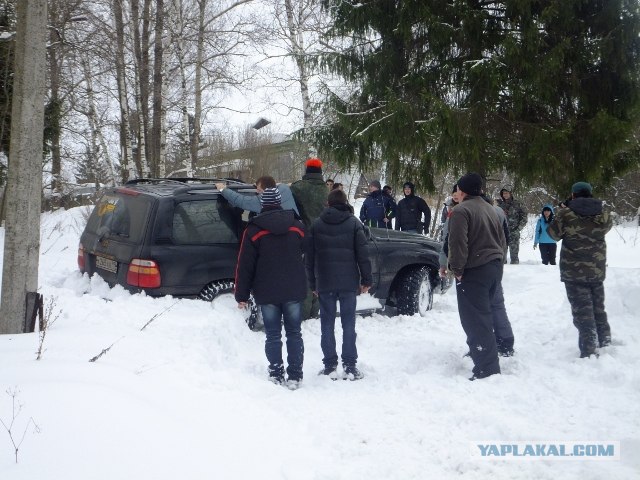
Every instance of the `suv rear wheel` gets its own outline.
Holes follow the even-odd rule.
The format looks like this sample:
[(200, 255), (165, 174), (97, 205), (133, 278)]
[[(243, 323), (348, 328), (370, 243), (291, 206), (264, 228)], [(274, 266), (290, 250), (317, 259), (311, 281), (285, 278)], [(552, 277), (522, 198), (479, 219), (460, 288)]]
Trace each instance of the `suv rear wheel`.
[[(212, 282), (205, 286), (198, 296), (200, 299), (211, 302), (223, 295), (229, 295), (233, 296), (235, 284), (230, 280)], [(246, 320), (249, 329), (254, 330), (258, 330), (261, 325), (261, 317), (259, 308), (251, 294), (248, 303), (249, 311), (249, 315)]]
[(432, 309), (433, 303), (433, 290), (431, 280), (431, 273), (430, 268), (426, 267), (414, 268), (408, 271), (400, 278), (396, 294), (397, 298), (397, 312), (404, 315), (412, 315), (418, 312), (422, 317), (426, 316), (427, 312)]

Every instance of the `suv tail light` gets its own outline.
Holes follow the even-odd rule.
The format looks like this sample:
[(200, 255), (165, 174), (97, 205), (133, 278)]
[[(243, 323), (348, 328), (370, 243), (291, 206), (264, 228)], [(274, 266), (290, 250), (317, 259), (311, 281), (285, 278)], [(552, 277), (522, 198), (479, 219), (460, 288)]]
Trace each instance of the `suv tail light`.
[(78, 247), (77, 260), (78, 266), (81, 273), (85, 273), (85, 260), (84, 253), (85, 251), (83, 246), (81, 242)]
[(151, 260), (133, 259), (130, 264), (127, 274), (127, 283), (133, 286), (145, 288), (158, 288), (161, 284), (161, 277), (159, 268), (156, 262)]

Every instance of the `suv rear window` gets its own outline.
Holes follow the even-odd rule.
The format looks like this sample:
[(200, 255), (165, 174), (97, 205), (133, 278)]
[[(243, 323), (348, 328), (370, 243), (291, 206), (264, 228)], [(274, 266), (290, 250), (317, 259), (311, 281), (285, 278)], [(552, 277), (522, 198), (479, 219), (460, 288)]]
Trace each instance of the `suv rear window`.
[(93, 212), (88, 221), (86, 230), (93, 232), (101, 237), (108, 236), (125, 240), (134, 243), (140, 242), (143, 234), (146, 223), (147, 213), (149, 209), (149, 203), (141, 197), (137, 197), (124, 195), (108, 194), (103, 196), (95, 207)]
[(173, 216), (173, 241), (177, 244), (189, 244), (238, 243), (238, 235), (237, 237), (239, 216), (236, 211), (224, 202), (220, 202), (215, 199), (206, 200), (186, 201), (176, 204)]

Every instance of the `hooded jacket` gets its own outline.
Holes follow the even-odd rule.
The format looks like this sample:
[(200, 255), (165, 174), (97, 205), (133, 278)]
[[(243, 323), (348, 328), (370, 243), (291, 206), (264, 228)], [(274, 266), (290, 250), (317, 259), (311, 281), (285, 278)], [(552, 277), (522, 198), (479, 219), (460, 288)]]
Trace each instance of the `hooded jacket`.
[(598, 283), (604, 281), (606, 276), (606, 246), (605, 235), (612, 227), (611, 214), (600, 199), (579, 197), (571, 200), (568, 207), (558, 209), (553, 220), (547, 229), (548, 234), (557, 241), (562, 239), (562, 244), (560, 256), (560, 267), (561, 281), (566, 282), (591, 283)]
[(510, 187), (508, 188), (505, 187), (500, 190), (500, 197), (496, 203), (504, 212), (507, 218), (510, 233), (513, 237), (527, 225), (527, 210), (519, 203), (521, 202), (515, 200), (512, 193), (510, 200), (504, 200), (503, 194), (506, 190), (511, 193)]
[[(553, 206), (549, 204), (545, 204), (541, 212), (541, 215), (538, 219), (535, 228), (534, 246), (540, 243), (557, 243), (547, 232), (547, 228), (552, 222), (554, 217)], [(551, 214), (548, 221), (546, 219), (544, 215), (544, 209), (551, 209)]]
[(322, 173), (314, 173), (305, 174), (302, 179), (293, 183), (290, 188), (300, 216), (305, 226), (309, 228), (312, 223), (321, 213), (326, 206), (327, 198), (329, 191), (323, 178)]
[(338, 205), (326, 208), (318, 219), (313, 223), (308, 235), (305, 259), (308, 279), (310, 289), (318, 292), (337, 291), (357, 292), (360, 285), (372, 286), (372, 270), (363, 226), (351, 212), (348, 205)]
[(302, 301), (307, 295), (306, 278), (303, 260), (305, 231), (303, 223), (296, 219), (293, 210), (276, 209), (266, 210), (250, 220), (243, 235), (237, 262), (235, 281), (235, 297), (237, 302), (246, 302), (249, 298), (250, 291), (252, 291), (257, 304), (280, 304), (293, 301)]
[(387, 228), (391, 228), (391, 222), (384, 223), (384, 218), (391, 219), (394, 215), (396, 206), (395, 203), (391, 197), (383, 194), (382, 190), (375, 190), (369, 194), (364, 201), (360, 211), (360, 220), (366, 225), (370, 227)]
[[(410, 182), (406, 182), (402, 187), (410, 187), (410, 195), (405, 194), (405, 198), (399, 201), (396, 208), (395, 230), (415, 230), (419, 233), (423, 233), (425, 226), (428, 231), (431, 220), (431, 211), (423, 198), (415, 196), (415, 188), (414, 184)], [(422, 219), (424, 213), (424, 223)]]

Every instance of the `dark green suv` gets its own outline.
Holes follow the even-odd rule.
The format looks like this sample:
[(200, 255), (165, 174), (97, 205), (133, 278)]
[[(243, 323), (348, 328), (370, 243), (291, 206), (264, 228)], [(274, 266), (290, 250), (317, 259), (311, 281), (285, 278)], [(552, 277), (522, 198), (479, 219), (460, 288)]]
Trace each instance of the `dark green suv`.
[[(239, 241), (247, 219), (247, 213), (233, 207), (223, 198), (213, 183), (223, 182), (241, 194), (257, 195), (254, 185), (225, 179), (139, 179), (106, 191), (96, 205), (81, 236), (78, 254), (78, 263), (80, 270), (90, 275), (97, 274), (112, 286), (118, 284), (133, 292), (143, 291), (152, 296), (170, 295), (211, 300), (221, 293), (232, 292)], [(251, 321), (257, 310), (254, 305)]]
[[(78, 265), (82, 272), (99, 275), (111, 285), (120, 285), (133, 292), (143, 291), (152, 296), (168, 295), (212, 300), (220, 294), (233, 292), (237, 257), (241, 236), (248, 220), (249, 212), (232, 207), (215, 187), (214, 182), (225, 182), (227, 187), (245, 195), (258, 195), (253, 185), (227, 179), (139, 179), (106, 191), (93, 210), (81, 238), (78, 253)], [(375, 228), (366, 229), (373, 280), (371, 294), (380, 300), (385, 308), (389, 307), (401, 314), (411, 315), (417, 313), (423, 316), (432, 308), (434, 290), (444, 292), (438, 275), (440, 243), (421, 235)], [(251, 309), (248, 324), (252, 329), (259, 318), (257, 305), (250, 301)]]

